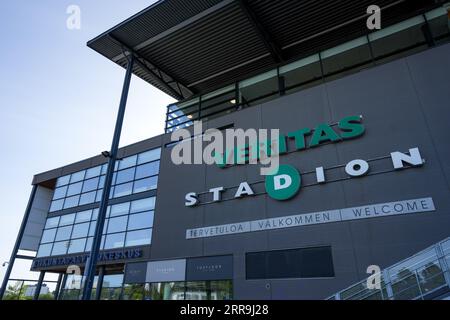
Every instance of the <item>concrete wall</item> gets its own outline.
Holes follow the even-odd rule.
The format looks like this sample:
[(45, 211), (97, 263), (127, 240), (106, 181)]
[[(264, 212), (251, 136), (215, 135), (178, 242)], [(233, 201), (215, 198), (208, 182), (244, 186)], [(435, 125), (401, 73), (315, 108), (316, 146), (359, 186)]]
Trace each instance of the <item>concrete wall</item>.
[[(152, 260), (172, 259), (185, 257), (234, 254), (234, 296), (238, 299), (320, 299), (368, 276), (365, 272), (368, 265), (375, 264), (386, 267), (450, 235), (450, 151), (448, 123), (450, 116), (450, 45), (445, 45), (331, 82), (240, 111), (210, 122), (207, 126), (214, 127), (234, 123), (235, 128), (279, 128), (281, 134), (305, 127), (313, 127), (321, 122), (333, 123), (346, 116), (363, 114), (366, 133), (360, 138), (284, 155), (280, 157), (281, 164), (290, 164), (304, 172), (319, 166), (327, 167), (345, 163), (356, 158), (367, 159), (388, 155), (393, 151), (405, 151), (416, 146), (427, 161), (422, 167), (330, 183), (304, 188), (291, 200), (280, 202), (263, 195), (190, 208), (184, 207), (184, 195), (188, 192), (202, 192), (217, 186), (235, 186), (241, 182), (261, 180), (258, 166), (246, 165), (220, 169), (214, 166), (192, 165), (175, 166), (170, 160), (170, 149), (163, 148), (157, 198), (151, 255)], [(436, 212), (352, 221), (189, 240), (185, 239), (186, 229), (324, 210), (424, 197), (432, 196), (436, 207)], [(331, 279), (245, 280), (245, 252), (314, 246), (331, 245), (336, 276)], [(378, 162), (372, 170), (393, 169), (388, 159)], [(170, 136), (164, 135), (163, 142), (169, 142)], [(234, 189), (223, 196), (230, 197)]]

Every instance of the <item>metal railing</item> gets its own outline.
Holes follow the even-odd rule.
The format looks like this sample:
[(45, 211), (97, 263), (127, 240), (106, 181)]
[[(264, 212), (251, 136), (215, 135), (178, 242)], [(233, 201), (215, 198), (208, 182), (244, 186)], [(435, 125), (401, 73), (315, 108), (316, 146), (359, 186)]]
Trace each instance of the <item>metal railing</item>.
[(327, 300), (424, 300), (431, 299), (450, 291), (450, 237), (430, 247), (381, 271), (381, 282), (380, 289), (374, 289), (368, 288), (369, 277), (327, 298)]

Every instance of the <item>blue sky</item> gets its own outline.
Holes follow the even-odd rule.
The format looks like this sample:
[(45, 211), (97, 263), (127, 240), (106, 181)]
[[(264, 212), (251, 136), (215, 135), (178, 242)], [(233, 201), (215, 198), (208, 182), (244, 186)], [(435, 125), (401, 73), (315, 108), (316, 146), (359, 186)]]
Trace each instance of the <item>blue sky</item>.
[[(2, 152), (0, 160), (0, 280), (5, 270), (1, 264), (9, 258), (31, 189), (31, 181), (33, 175), (92, 156), (109, 149), (124, 75), (124, 70), (86, 46), (87, 41), (156, 1), (152, 0), (121, 1), (117, 0), (67, 0), (34, 0), (0, 1), (0, 35), (3, 43), (0, 52), (1, 75), (0, 80), (0, 145)], [(133, 76), (121, 140), (122, 146), (163, 133), (165, 108), (173, 99), (139, 79)], [(81, 30), (68, 30), (65, 22), (69, 16), (66, 12), (67, 7), (73, 4), (81, 8)]]

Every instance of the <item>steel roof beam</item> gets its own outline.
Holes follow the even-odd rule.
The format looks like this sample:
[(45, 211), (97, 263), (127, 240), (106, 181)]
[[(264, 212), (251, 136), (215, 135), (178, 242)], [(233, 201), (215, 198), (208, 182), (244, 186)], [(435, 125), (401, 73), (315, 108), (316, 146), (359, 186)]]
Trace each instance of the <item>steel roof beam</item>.
[[(186, 98), (183, 93), (180, 87), (180, 84), (189, 91), (190, 91), (192, 95), (196, 93), (191, 89), (177, 80), (172, 76), (168, 74), (156, 65), (155, 64), (140, 56), (139, 54), (112, 35), (111, 34), (107, 35), (117, 44), (121, 46), (125, 51), (127, 51), (135, 57), (135, 63), (158, 80), (167, 90), (171, 92), (171, 94), (179, 100), (182, 100)], [(164, 80), (161, 74), (161, 70), (169, 77), (173, 80), (167, 82)], [(179, 90), (179, 92), (169, 85), (169, 83), (176, 83)], [(156, 69), (158, 71), (158, 75), (154, 70)], [(146, 64), (148, 63), (152, 66), (150, 67)]]
[[(195, 15), (159, 34), (137, 45), (132, 49), (139, 50), (144, 48), (157, 41), (175, 33), (186, 28), (191, 25), (197, 22), (211, 14), (217, 12), (222, 9), (228, 5), (232, 3), (237, 0), (225, 0)], [(122, 53), (112, 58), (112, 60), (116, 61), (124, 57)]]
[(272, 38), (258, 18), (250, 6), (247, 0), (237, 0), (239, 4), (242, 11), (252, 25), (256, 32), (263, 42), (265, 46), (270, 53), (273, 59), (278, 63), (284, 61), (283, 55), (281, 49)]

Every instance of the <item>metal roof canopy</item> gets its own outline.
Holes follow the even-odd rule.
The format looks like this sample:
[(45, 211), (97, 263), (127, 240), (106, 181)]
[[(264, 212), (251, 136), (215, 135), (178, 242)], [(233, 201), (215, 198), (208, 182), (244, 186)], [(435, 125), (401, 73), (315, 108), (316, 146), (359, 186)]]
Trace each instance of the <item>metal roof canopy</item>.
[(408, 17), (422, 13), (444, 2), (440, 0), (380, 0), (375, 3), (371, 0), (188, 0), (161, 0), (88, 42), (88, 46), (126, 69), (127, 61), (125, 54), (133, 54), (136, 59), (133, 73), (178, 100), (183, 100), (248, 77), (250, 75), (265, 71), (292, 60), (301, 58), (368, 33), (366, 22), (367, 17), (366, 10), (369, 5), (376, 4), (382, 9), (382, 27), (386, 27)]

